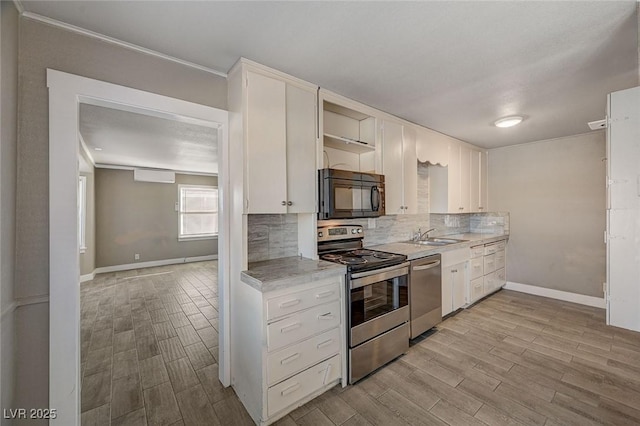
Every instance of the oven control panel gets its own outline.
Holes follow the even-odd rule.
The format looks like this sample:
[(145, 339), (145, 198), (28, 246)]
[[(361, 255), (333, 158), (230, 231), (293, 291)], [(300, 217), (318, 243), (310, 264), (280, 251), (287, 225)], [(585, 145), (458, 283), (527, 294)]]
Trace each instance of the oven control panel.
[(318, 227), (318, 232), (317, 234), (319, 242), (358, 238), (360, 239), (364, 238), (364, 233), (362, 225), (332, 225), (328, 226)]

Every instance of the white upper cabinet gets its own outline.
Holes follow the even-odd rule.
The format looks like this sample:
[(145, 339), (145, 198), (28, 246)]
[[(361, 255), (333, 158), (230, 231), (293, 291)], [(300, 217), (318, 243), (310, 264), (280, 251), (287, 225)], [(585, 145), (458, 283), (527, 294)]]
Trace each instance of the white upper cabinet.
[(482, 212), (487, 211), (487, 202), (488, 198), (487, 189), (487, 151), (472, 149), (471, 152), (470, 179), (470, 206), (471, 212)]
[(382, 152), (383, 166), (383, 172), (385, 176), (385, 208), (387, 214), (417, 214), (417, 168), (416, 145), (416, 133), (415, 128), (403, 125), (393, 121), (384, 120), (382, 124), (382, 138), (383, 148)]
[(316, 158), (316, 119), (317, 97), (316, 93), (293, 85), (288, 84), (286, 88), (286, 119), (287, 141), (286, 145), (287, 163), (287, 189), (288, 213), (316, 213), (316, 189), (317, 185)]
[(448, 167), (434, 166), (429, 168), (430, 184), (430, 212), (435, 213), (466, 213), (487, 211), (487, 161), (486, 152), (450, 137), (448, 148)]
[(286, 129), (286, 83), (254, 72), (248, 72), (246, 81), (247, 87), (247, 104), (246, 165), (246, 184), (248, 204), (246, 213), (286, 213), (287, 187), (287, 161), (286, 150), (287, 146)]
[(317, 95), (315, 86), (302, 84), (262, 70), (247, 67), (244, 81), (245, 87), (245, 159), (246, 163), (245, 174), (246, 213), (312, 213), (316, 211), (316, 116)]

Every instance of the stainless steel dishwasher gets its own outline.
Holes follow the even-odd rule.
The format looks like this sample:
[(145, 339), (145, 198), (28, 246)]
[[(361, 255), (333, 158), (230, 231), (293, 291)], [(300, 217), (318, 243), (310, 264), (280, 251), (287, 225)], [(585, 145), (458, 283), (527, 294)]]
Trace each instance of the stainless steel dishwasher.
[(410, 316), (410, 334), (412, 340), (442, 321), (442, 307), (441, 258), (440, 254), (436, 254), (412, 261), (411, 260), (409, 282)]

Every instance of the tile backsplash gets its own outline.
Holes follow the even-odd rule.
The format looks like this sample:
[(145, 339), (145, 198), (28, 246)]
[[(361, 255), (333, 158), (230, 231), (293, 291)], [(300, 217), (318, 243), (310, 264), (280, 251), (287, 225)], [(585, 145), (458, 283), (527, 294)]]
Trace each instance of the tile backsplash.
[(298, 255), (298, 223), (297, 214), (253, 214), (248, 216), (248, 261), (253, 262), (265, 260)]

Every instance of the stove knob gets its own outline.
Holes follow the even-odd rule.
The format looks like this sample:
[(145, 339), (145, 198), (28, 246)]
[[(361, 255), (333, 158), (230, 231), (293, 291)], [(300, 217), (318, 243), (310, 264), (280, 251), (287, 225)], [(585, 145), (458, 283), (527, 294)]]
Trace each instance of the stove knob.
[(358, 228), (360, 229), (357, 229), (357, 233), (360, 233), (358, 234), (362, 233), (362, 229)]
[(318, 237), (321, 237), (319, 238), (323, 237), (323, 233), (322, 232), (318, 232)]
[(351, 232), (353, 234), (357, 233), (356, 232), (356, 229), (352, 229)]

